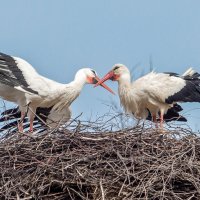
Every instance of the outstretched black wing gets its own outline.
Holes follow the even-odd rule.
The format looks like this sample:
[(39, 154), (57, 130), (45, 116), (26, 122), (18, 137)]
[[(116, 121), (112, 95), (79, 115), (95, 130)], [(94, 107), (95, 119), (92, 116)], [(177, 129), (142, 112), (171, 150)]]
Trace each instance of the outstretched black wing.
[[(5, 125), (2, 126), (0, 130), (0, 132), (2, 132), (9, 129), (12, 129), (12, 132), (16, 132), (18, 131), (18, 127), (17, 126), (20, 121), (21, 113), (18, 107), (16, 108), (9, 109), (1, 113), (1, 115), (0, 122), (4, 122)], [(47, 108), (42, 108), (38, 107), (36, 111), (36, 116), (33, 124), (35, 128), (40, 129), (40, 133), (41, 132), (47, 129), (46, 122), (48, 118), (48, 116), (52, 108), (53, 107)], [(30, 124), (27, 117), (25, 117), (23, 122), (24, 126), (25, 129), (29, 127)]]

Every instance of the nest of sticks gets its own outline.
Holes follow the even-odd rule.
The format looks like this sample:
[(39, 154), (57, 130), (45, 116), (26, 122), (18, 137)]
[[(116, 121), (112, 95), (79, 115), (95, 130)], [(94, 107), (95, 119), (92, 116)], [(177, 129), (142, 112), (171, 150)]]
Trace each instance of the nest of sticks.
[(146, 128), (139, 126), (130, 129), (126, 129), (119, 131), (100, 131), (88, 132), (86, 125), (79, 124), (71, 129), (49, 131), (38, 134), (23, 133), (15, 133), (1, 139), (0, 146), (0, 193), (1, 199), (42, 199), (46, 199), (102, 200), (159, 199), (178, 199), (200, 199), (200, 138), (188, 129), (177, 129), (168, 131), (164, 134), (151, 128)]

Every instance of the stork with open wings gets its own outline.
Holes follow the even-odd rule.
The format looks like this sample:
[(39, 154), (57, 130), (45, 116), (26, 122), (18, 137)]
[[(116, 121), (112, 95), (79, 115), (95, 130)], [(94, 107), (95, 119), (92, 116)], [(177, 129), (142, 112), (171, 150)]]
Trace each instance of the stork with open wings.
[[(30, 123), (30, 131), (33, 132), (33, 123), (35, 115), (37, 108), (51, 108), (50, 110), (51, 118), (55, 119), (60, 118), (67, 120), (70, 118), (71, 114), (69, 107), (74, 100), (78, 97), (83, 87), (86, 83), (91, 84), (97, 83), (99, 79), (95, 71), (89, 68), (83, 68), (78, 70), (73, 81), (67, 84), (64, 84), (56, 82), (38, 74), (34, 68), (27, 62), (20, 58), (15, 57), (0, 53), (0, 96), (4, 99), (8, 101), (15, 102), (19, 107), (21, 114), (21, 121), (18, 125), (19, 131), (23, 131), (23, 120), (27, 112)], [(114, 92), (104, 84), (102, 84), (103, 87), (112, 93)]]

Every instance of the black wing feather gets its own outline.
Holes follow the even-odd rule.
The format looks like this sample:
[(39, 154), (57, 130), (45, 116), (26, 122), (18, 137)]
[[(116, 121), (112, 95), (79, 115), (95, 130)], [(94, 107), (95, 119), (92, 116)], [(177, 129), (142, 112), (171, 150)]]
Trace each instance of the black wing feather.
[(14, 58), (11, 56), (1, 53), (0, 54), (0, 82), (11, 87), (15, 87), (19, 86), (25, 90), (34, 94), (38, 94), (38, 92), (30, 88), (30, 87), (26, 81), (24, 76), (22, 72), (17, 65), (17, 64)]
[[(200, 74), (196, 72), (195, 73), (191, 75), (181, 76), (183, 77), (178, 76), (181, 78), (185, 81), (185, 86), (178, 92), (168, 97), (165, 101), (166, 103), (171, 104), (174, 102), (200, 102)], [(176, 76), (177, 78), (177, 74), (170, 73), (170, 76)]]
[[(16, 108), (9, 109), (1, 113), (1, 114), (0, 122), (6, 122), (7, 124), (2, 127), (1, 126), (0, 132), (4, 131), (8, 129), (12, 129), (12, 131), (18, 131), (18, 130), (17, 126), (20, 120), (21, 114), (21, 113), (18, 107)], [(33, 125), (41, 130), (40, 132), (46, 130), (47, 128), (47, 126), (42, 122), (46, 122), (51, 111), (52, 107), (46, 108), (44, 108), (38, 107), (36, 111), (36, 117), (35, 117)], [(26, 117), (23, 122), (24, 124), (24, 128), (28, 128), (29, 126), (29, 122), (27, 117)]]
[[(187, 121), (187, 119), (179, 114), (179, 112), (183, 110), (181, 106), (177, 104), (173, 104), (175, 105), (172, 108), (168, 109), (168, 110), (166, 114), (165, 113), (163, 117), (165, 122), (176, 121), (188, 122)], [(151, 121), (152, 119), (152, 117), (150, 112), (148, 109), (148, 113), (149, 113), (147, 118), (146, 119)], [(160, 117), (160, 112), (158, 113), (159, 115)], [(160, 120), (159, 118), (158, 121)]]

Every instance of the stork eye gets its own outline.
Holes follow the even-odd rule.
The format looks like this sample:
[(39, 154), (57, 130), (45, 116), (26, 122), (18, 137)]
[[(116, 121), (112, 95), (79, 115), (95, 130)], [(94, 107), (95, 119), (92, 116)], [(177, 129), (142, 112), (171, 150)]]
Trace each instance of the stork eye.
[(93, 70), (91, 70), (94, 75), (96, 76), (97, 75), (95, 71)]
[(113, 70), (117, 70), (119, 67), (119, 66), (117, 66), (113, 68), (115, 69)]

